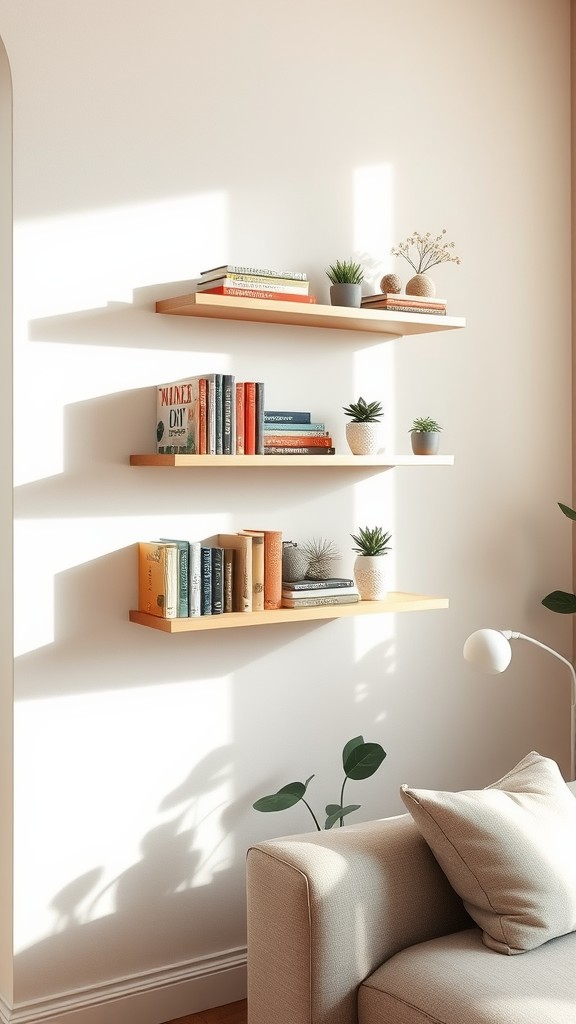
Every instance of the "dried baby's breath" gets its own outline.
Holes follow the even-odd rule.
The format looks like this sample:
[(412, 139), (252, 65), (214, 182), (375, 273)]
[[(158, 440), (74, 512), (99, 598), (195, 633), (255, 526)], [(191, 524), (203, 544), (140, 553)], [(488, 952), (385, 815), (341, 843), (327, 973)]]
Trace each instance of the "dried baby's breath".
[(452, 252), (456, 243), (444, 241), (446, 229), (442, 229), (441, 233), (434, 238), (429, 231), (424, 235), (415, 231), (412, 235), (391, 250), (392, 255), (403, 258), (410, 264), (417, 274), (423, 274), (433, 266), (447, 262), (461, 263), (461, 258)]

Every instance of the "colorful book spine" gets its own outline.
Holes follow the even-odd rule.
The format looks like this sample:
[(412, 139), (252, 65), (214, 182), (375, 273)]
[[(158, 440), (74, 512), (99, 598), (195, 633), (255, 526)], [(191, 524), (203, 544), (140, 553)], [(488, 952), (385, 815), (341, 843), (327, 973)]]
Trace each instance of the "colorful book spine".
[(220, 373), (215, 373), (215, 428), (216, 436), (215, 440), (216, 450), (215, 454), (223, 454), (223, 375)]
[(234, 590), (234, 574), (235, 552), (232, 548), (227, 547), (223, 549), (224, 553), (224, 612), (227, 613), (234, 611), (234, 602), (233, 598)]
[(197, 454), (207, 454), (207, 421), (206, 417), (207, 389), (207, 382), (205, 377), (194, 377), (192, 384), (193, 412), (195, 428), (195, 437), (196, 443), (195, 448)]
[[(265, 579), (264, 548), (264, 535), (260, 532), (251, 532), (252, 564), (252, 611), (264, 611), (264, 583)], [(241, 535), (245, 532), (240, 531)]]
[(252, 455), (256, 453), (256, 382), (245, 382), (245, 418), (244, 441), (244, 453), (247, 455)]
[(295, 434), (270, 434), (266, 433), (264, 440), (265, 446), (286, 445), (293, 447), (303, 446), (304, 447), (333, 447), (333, 439), (327, 434), (316, 436), (313, 435), (307, 436)]
[(282, 532), (271, 530), (256, 531), (246, 529), (245, 533), (262, 535), (264, 539), (264, 610), (273, 610), (281, 607), (282, 591)]
[(241, 288), (251, 293), (255, 291), (264, 290), (277, 294), (291, 294), (308, 295), (309, 282), (289, 282), (270, 279), (226, 276), (203, 282), (198, 282), (197, 291), (202, 292), (214, 287), (233, 288)]
[(446, 308), (433, 308), (426, 306), (414, 306), (416, 305), (406, 306), (373, 303), (361, 305), (363, 309), (378, 310), (385, 310), (389, 312), (410, 313), (436, 315), (441, 316), (446, 315)]
[(301, 302), (311, 304), (317, 303), (317, 299), (315, 295), (302, 294), (293, 292), (275, 292), (268, 290), (240, 288), (224, 286), (218, 286), (209, 288), (198, 288), (197, 291), (203, 294), (217, 294), (234, 297), (258, 299), (290, 301)]
[(222, 415), (223, 423), (222, 427), (223, 441), (223, 454), (235, 454), (236, 449), (235, 436), (236, 423), (235, 420), (235, 398), (236, 392), (234, 375), (228, 374), (223, 374), (222, 381), (222, 404), (223, 408)]
[(189, 541), (170, 538), (159, 538), (163, 542), (177, 545), (178, 551), (178, 585), (177, 608), (177, 617), (189, 617)]
[(216, 455), (216, 388), (215, 375), (207, 378), (207, 454)]
[(222, 547), (215, 546), (210, 549), (211, 553), (211, 608), (212, 614), (222, 614), (224, 610), (224, 551)]
[(264, 424), (272, 423), (285, 424), (310, 424), (311, 420), (311, 412), (305, 411), (299, 411), (265, 410), (264, 415)]
[(265, 387), (263, 382), (255, 382), (255, 454), (263, 454), (264, 444), (264, 431), (263, 426), (264, 404), (264, 399)]
[(220, 276), (228, 274), (252, 275), (257, 277), (276, 278), (305, 281), (307, 278), (306, 272), (278, 271), (271, 269), (234, 265), (222, 265), (201, 272), (201, 278), (206, 279), (212, 276)]
[(314, 580), (306, 579), (294, 581), (283, 581), (281, 590), (290, 592), (286, 596), (296, 596), (299, 592), (308, 590), (319, 591), (336, 588), (349, 590), (355, 588), (355, 581), (351, 578), (342, 578), (337, 577), (320, 580)]
[(336, 451), (335, 447), (323, 447), (317, 446), (313, 447), (309, 446), (303, 447), (304, 446), (293, 447), (285, 445), (264, 446), (264, 456), (275, 455), (296, 455), (300, 456), (335, 455)]
[(274, 434), (312, 436), (322, 436), (328, 433), (324, 423), (317, 423), (308, 425), (304, 424), (300, 425), (290, 424), (270, 424), (264, 424), (264, 435)]
[(189, 617), (196, 617), (201, 615), (201, 545), (199, 541), (192, 541), (189, 546)]
[(359, 592), (355, 587), (349, 588), (324, 588), (320, 590), (309, 589), (300, 591), (291, 591), (284, 588), (282, 591), (282, 599), (298, 600), (319, 597), (323, 597), (346, 596), (355, 598), (359, 596)]
[(138, 547), (138, 607), (140, 611), (169, 619), (177, 617), (178, 589), (178, 549), (175, 544), (159, 542), (139, 542)]
[(201, 615), (212, 615), (212, 562), (211, 547), (207, 547), (202, 544), (201, 549)]
[(287, 608), (293, 608), (336, 605), (357, 603), (359, 600), (359, 594), (348, 594), (340, 596), (318, 596), (294, 599), (282, 597), (282, 607)]
[(235, 454), (240, 455), (245, 454), (245, 387), (244, 382), (236, 382), (235, 389), (235, 437), (236, 443)]

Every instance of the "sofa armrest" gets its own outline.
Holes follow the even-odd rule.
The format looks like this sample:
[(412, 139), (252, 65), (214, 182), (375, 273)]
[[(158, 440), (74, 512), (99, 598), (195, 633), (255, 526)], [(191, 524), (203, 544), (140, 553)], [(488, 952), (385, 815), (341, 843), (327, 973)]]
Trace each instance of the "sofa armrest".
[(412, 944), (469, 927), (471, 923), (459, 897), (455, 894), (408, 814), (367, 823), (264, 842), (249, 848), (247, 859), (248, 958), (248, 1022), (257, 1024), (357, 1024), (357, 989), (361, 982), (394, 953)]

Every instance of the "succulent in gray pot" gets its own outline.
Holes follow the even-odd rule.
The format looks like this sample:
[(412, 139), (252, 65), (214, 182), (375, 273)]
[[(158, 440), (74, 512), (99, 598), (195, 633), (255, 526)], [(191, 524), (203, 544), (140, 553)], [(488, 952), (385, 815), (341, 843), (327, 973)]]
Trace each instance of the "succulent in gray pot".
[(331, 283), (330, 292), (330, 301), (333, 306), (360, 307), (362, 294), (361, 284), (364, 278), (364, 271), (362, 265), (351, 259), (342, 261), (338, 260), (327, 269), (326, 273)]
[(379, 526), (371, 527), (366, 526), (360, 529), (356, 535), (350, 535), (356, 544), (353, 548), (357, 555), (354, 565), (354, 577), (362, 600), (381, 600), (387, 596), (387, 585), (385, 569), (385, 556), (390, 549), (391, 534)]
[(436, 455), (439, 449), (440, 433), (443, 429), (437, 421), (430, 417), (419, 417), (414, 419), (410, 430), (412, 450), (415, 455)]
[(352, 453), (356, 455), (374, 454), (383, 450), (382, 439), (382, 428), (381, 419), (383, 415), (381, 402), (376, 401), (366, 402), (362, 396), (357, 401), (342, 409), (346, 416), (350, 417), (350, 421), (346, 425), (346, 439)]

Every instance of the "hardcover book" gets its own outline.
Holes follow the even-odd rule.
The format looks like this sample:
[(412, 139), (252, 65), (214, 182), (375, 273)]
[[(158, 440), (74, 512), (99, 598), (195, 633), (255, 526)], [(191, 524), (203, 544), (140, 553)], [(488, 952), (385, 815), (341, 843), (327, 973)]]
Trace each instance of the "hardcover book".
[(175, 544), (178, 549), (178, 572), (177, 617), (189, 617), (189, 542), (185, 540), (179, 540), (171, 538), (160, 538), (161, 542)]
[(228, 374), (223, 374), (222, 381), (222, 405), (223, 409), (222, 414), (223, 423), (222, 428), (223, 441), (222, 442), (223, 454), (235, 454), (236, 450), (235, 431), (236, 433), (235, 410), (235, 398), (236, 392), (234, 375)]
[(201, 272), (201, 278), (206, 279), (210, 277), (216, 277), (228, 274), (253, 275), (260, 277), (269, 277), (304, 281), (308, 278), (305, 272), (280, 271), (229, 264), (218, 266)]
[(258, 531), (239, 531), (239, 535), (247, 535), (251, 537), (252, 559), (252, 611), (264, 611), (264, 592), (265, 570), (264, 536), (263, 532)]
[(177, 618), (178, 586), (178, 548), (175, 544), (158, 542), (138, 542), (138, 610), (165, 618)]
[(245, 418), (244, 441), (244, 453), (247, 455), (252, 455), (256, 453), (256, 383), (251, 381), (245, 383)]
[(271, 423), (265, 421), (263, 425), (264, 434), (279, 434), (286, 435), (295, 434), (307, 436), (312, 435), (322, 435), (327, 433), (326, 427), (324, 422), (320, 421), (308, 424), (289, 424)]
[(212, 614), (222, 614), (224, 610), (224, 548), (214, 545), (211, 549), (211, 562), (212, 589), (211, 606)]
[(233, 599), (233, 611), (252, 612), (252, 539), (251, 535), (221, 533), (204, 539), (201, 544), (209, 546), (215, 546), (234, 550)]
[(355, 581), (351, 578), (343, 578), (336, 577), (319, 580), (304, 579), (295, 581), (282, 581), (282, 591), (294, 592), (294, 597), (300, 591), (310, 590), (319, 591), (336, 588), (343, 589), (351, 589), (355, 588)]
[(233, 589), (234, 581), (234, 571), (235, 551), (231, 548), (227, 547), (223, 549), (224, 553), (224, 611), (225, 613), (234, 611)]
[(264, 443), (263, 428), (264, 398), (264, 382), (255, 382), (255, 454), (263, 454)]
[(277, 445), (284, 446), (296, 447), (300, 446), (305, 447), (333, 447), (333, 438), (326, 434), (320, 435), (310, 435), (308, 436), (295, 434), (277, 433), (270, 434), (266, 433), (264, 440), (264, 446), (273, 446)]
[(301, 302), (306, 303), (313, 304), (317, 302), (316, 296), (303, 293), (289, 292), (275, 292), (267, 290), (240, 288), (219, 285), (214, 287), (197, 288), (204, 294), (219, 294), (242, 298), (289, 301)]
[(269, 291), (278, 295), (285, 294), (295, 294), (308, 295), (309, 282), (290, 281), (273, 278), (261, 278), (237, 275), (235, 276), (230, 275), (201, 281), (197, 285), (197, 292), (203, 292), (214, 287), (235, 288), (241, 288), (249, 292), (264, 290)]
[(201, 548), (201, 578), (200, 585), (201, 615), (212, 615), (212, 555), (211, 546), (202, 543)]
[(169, 383), (158, 385), (156, 391), (156, 448), (158, 454), (196, 453), (196, 432), (194, 416), (194, 403), (191, 378)]
[(192, 541), (189, 546), (189, 617), (196, 617), (201, 615), (201, 545), (199, 541)]
[(330, 596), (317, 596), (302, 598), (282, 598), (282, 607), (289, 608), (311, 607), (357, 603), (360, 599), (358, 593), (354, 594), (350, 594)]
[(316, 455), (334, 455), (336, 451), (335, 447), (307, 446), (303, 446), (293, 447), (289, 445), (264, 445), (264, 455), (297, 455), (301, 456)]
[(245, 454), (245, 387), (244, 382), (236, 382), (235, 389), (235, 418), (236, 428), (235, 432), (236, 440), (236, 454), (241, 455)]
[(295, 591), (282, 588), (282, 598), (298, 601), (309, 598), (325, 598), (338, 596), (359, 599), (359, 591), (354, 587), (345, 588), (337, 587), (332, 588), (323, 588), (322, 590), (308, 589)]
[(297, 423), (302, 424), (310, 424), (311, 420), (311, 412), (307, 411), (293, 411), (289, 410), (285, 411), (279, 410), (264, 410), (264, 424), (274, 423), (293, 424)]
[(264, 539), (264, 610), (273, 610), (281, 607), (282, 589), (282, 532), (273, 530), (258, 531), (254, 530), (245, 530), (244, 533), (262, 535)]

